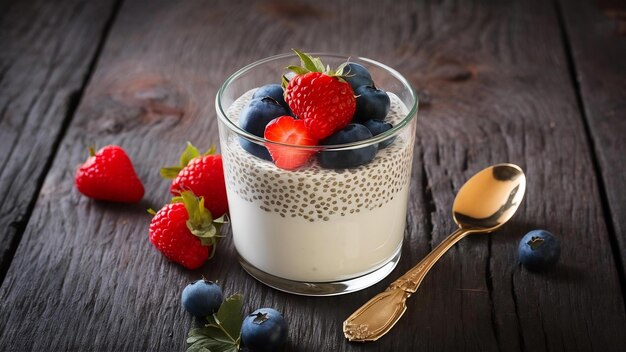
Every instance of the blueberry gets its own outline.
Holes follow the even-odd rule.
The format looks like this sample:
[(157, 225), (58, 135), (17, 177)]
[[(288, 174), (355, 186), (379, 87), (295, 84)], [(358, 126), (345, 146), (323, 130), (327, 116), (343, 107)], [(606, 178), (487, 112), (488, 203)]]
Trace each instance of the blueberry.
[(370, 74), (368, 70), (363, 66), (359, 64), (355, 63), (348, 63), (343, 70), (343, 74), (344, 78), (350, 85), (355, 92), (358, 87), (365, 85), (372, 86), (375, 84), (374, 83)]
[(241, 335), (242, 343), (249, 351), (256, 352), (271, 351), (273, 352), (282, 350), (287, 340), (288, 334), (288, 327), (286, 322), (282, 315), (274, 309), (270, 308), (261, 308), (248, 315), (244, 320), (242, 326)]
[[(393, 127), (390, 123), (387, 123), (383, 121), (377, 120), (367, 120), (363, 125), (372, 133), (373, 137), (389, 130)], [(392, 144), (396, 137), (395, 136), (378, 143), (378, 150), (383, 149)]]
[[(356, 167), (368, 163), (375, 157), (378, 148), (376, 144), (351, 150), (335, 151), (324, 151), (320, 153), (319, 159), (322, 167), (334, 169)], [(330, 145), (350, 143), (365, 140), (372, 137), (372, 133), (365, 126), (358, 124), (349, 124), (344, 128), (328, 137), (320, 142), (321, 145)]]
[(364, 122), (371, 119), (384, 120), (388, 113), (390, 108), (390, 99), (386, 92), (380, 89), (378, 89), (372, 86), (361, 86), (355, 90), (356, 100), (356, 110), (354, 114), (354, 120), (358, 122)]
[(271, 155), (270, 154), (266, 147), (255, 143), (244, 138), (239, 138), (239, 142), (242, 148), (251, 154), (257, 157), (265, 160), (272, 161)]
[[(284, 107), (279, 104), (276, 100), (270, 97), (252, 99), (246, 107), (242, 111), (239, 118), (239, 126), (246, 131), (260, 137), (263, 137), (265, 128), (268, 123), (275, 118), (288, 114)], [(254, 143), (243, 138), (240, 138), (240, 145), (248, 152), (260, 158), (271, 161), (271, 156), (265, 147)]]
[(252, 99), (269, 97), (277, 101), (280, 105), (284, 107), (288, 114), (291, 115), (291, 110), (288, 105), (285, 101), (284, 96), (284, 91), (280, 84), (269, 84), (258, 88), (253, 95)]
[(521, 240), (518, 247), (519, 259), (522, 264), (528, 269), (534, 271), (544, 270), (554, 266), (557, 262), (560, 256), (560, 241), (554, 235), (547, 231), (543, 230), (534, 230), (526, 234)]
[(242, 111), (239, 118), (239, 126), (246, 131), (263, 138), (264, 131), (267, 124), (273, 119), (287, 114), (286, 110), (274, 99), (270, 97), (260, 98), (252, 99), (246, 107)]
[(200, 279), (189, 284), (185, 287), (182, 293), (182, 304), (188, 312), (197, 317), (205, 317), (216, 312), (223, 302), (223, 294), (221, 288), (216, 284), (210, 281), (204, 279)]

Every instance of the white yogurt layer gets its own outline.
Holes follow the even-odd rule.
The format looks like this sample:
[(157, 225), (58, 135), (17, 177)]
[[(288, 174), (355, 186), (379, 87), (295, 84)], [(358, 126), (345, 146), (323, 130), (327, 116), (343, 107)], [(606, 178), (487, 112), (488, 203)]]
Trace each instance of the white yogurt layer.
[[(297, 281), (320, 282), (338, 281), (363, 275), (384, 265), (394, 256), (401, 245), (404, 233), (414, 137), (412, 133), (401, 133), (391, 146), (379, 151), (372, 162), (354, 169), (334, 170), (321, 168), (313, 158), (310, 164), (295, 171), (282, 170), (270, 162), (255, 157), (241, 148), (238, 138), (233, 132), (226, 137), (223, 133), (221, 142), (234, 243), (239, 254), (252, 265), (265, 272), (279, 277)], [(395, 124), (407, 115), (407, 109), (397, 96), (390, 94), (391, 108), (387, 120)], [(251, 98), (254, 89), (240, 97), (228, 108), (227, 116), (236, 123), (243, 108)]]

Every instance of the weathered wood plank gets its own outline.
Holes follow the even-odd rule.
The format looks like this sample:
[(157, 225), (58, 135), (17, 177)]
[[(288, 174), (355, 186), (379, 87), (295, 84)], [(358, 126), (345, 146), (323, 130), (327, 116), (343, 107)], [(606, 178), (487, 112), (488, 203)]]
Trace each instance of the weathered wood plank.
[(566, 31), (574, 61), (574, 67), (584, 109), (600, 171), (617, 244), (616, 254), (620, 256), (623, 276), (626, 271), (626, 178), (620, 168), (626, 161), (626, 139), (623, 135), (626, 131), (626, 4), (622, 2), (581, 0), (577, 1), (560, 1)]
[[(182, 311), (178, 296), (185, 283), (201, 274), (220, 281), (226, 293), (242, 292), (247, 296), (246, 310), (269, 305), (282, 311), (290, 322), (290, 351), (541, 350), (615, 350), (624, 345), (624, 308), (582, 120), (568, 73), (555, 7), (543, 1), (480, 3), (457, 1), (416, 3), (406, 0), (387, 5), (375, 1), (360, 3), (270, 1), (252, 5), (248, 2), (128, 2), (122, 7), (95, 73), (49, 173), (0, 295), (0, 345), (23, 349), (80, 350), (182, 350), (191, 318)], [(213, 101), (217, 88), (231, 72), (256, 59), (286, 51), (293, 46), (312, 51), (343, 52), (375, 58), (403, 72), (430, 101), (422, 104), (405, 246), (399, 269), (382, 283), (362, 292), (331, 298), (297, 297), (269, 289), (245, 275), (237, 263), (231, 241), (227, 238), (215, 259), (194, 273), (165, 261), (148, 243), (146, 206), (157, 206), (167, 200), (167, 182), (158, 179), (157, 167), (175, 160), (186, 139), (204, 147), (218, 140)], [(443, 258), (410, 301), (408, 313), (395, 329), (377, 343), (351, 345), (344, 340), (340, 328), (343, 318), (418, 260), (454, 228), (449, 212), (455, 192), (469, 176), (489, 164), (507, 161), (518, 163), (528, 172), (528, 194), (514, 222), (493, 235), (466, 239)], [(120, 144), (128, 150), (148, 190), (145, 202), (136, 206), (102, 204), (80, 197), (72, 188), (72, 170), (85, 156), (85, 146), (91, 142)], [(516, 264), (516, 243), (526, 230), (539, 227), (554, 231), (564, 240), (561, 265), (548, 274), (530, 274)], [(342, 8), (345, 16), (328, 10)]]
[(0, 283), (3, 278), (27, 221), (35, 199), (65, 127), (78, 103), (78, 99), (86, 82), (100, 41), (106, 29), (106, 23), (113, 11), (114, 0), (94, 2), (70, 1), (0, 1), (0, 228), (2, 232), (0, 239)]

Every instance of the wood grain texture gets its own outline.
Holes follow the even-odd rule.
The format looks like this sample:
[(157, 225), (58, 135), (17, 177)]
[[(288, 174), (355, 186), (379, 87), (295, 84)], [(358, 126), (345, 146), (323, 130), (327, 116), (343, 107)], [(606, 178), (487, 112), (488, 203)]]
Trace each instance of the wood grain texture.
[(617, 244), (617, 254), (621, 256), (622, 276), (626, 271), (626, 178), (622, 172), (616, 170), (616, 166), (624, 165), (626, 161), (626, 94), (626, 14), (624, 3), (606, 1), (598, 2), (586, 0), (561, 1), (564, 23), (574, 62), (574, 67), (585, 113), (604, 187)]
[[(625, 342), (626, 317), (590, 154), (569, 73), (555, 7), (544, 1), (475, 3), (466, 1), (416, 2), (406, 0), (387, 5), (378, 2), (263, 1), (253, 4), (243, 1), (170, 2), (128, 1), (122, 6), (93, 77), (47, 177), (20, 246), (0, 292), (0, 345), (17, 350), (184, 350), (185, 335), (193, 320), (180, 306), (179, 295), (185, 283), (202, 275), (219, 280), (226, 294), (245, 293), (245, 311), (272, 306), (285, 314), (291, 330), (288, 351), (335, 351), (618, 350)], [(214, 259), (192, 273), (164, 260), (147, 240), (147, 206), (157, 207), (167, 200), (167, 182), (159, 179), (157, 167), (174, 162), (187, 139), (204, 148), (218, 141), (213, 101), (219, 85), (235, 70), (255, 60), (291, 49), (338, 52), (374, 58), (405, 73), (422, 96), (406, 236), (400, 267), (384, 281), (362, 292), (331, 298), (299, 297), (271, 290), (247, 276), (239, 266), (230, 238), (226, 238)], [(507, 161), (522, 165), (528, 176), (527, 196), (513, 222), (494, 235), (466, 239), (444, 256), (408, 303), (408, 311), (396, 328), (378, 342), (360, 345), (346, 342), (340, 330), (344, 318), (416, 262), (455, 228), (449, 211), (455, 194), (466, 179), (487, 165)], [(127, 149), (148, 191), (143, 203), (123, 206), (93, 202), (76, 194), (71, 181), (73, 167), (85, 158), (84, 146), (94, 140), (100, 145), (116, 143)], [(553, 272), (532, 275), (516, 264), (517, 242), (526, 231), (546, 227), (563, 240), (562, 262)]]
[(113, 9), (114, 0), (94, 2), (66, 0), (60, 1), (0, 1), (0, 230), (0, 282), (3, 276), (28, 219), (31, 209), (65, 126), (78, 103), (78, 99), (88, 77), (90, 66), (96, 55), (97, 48)]

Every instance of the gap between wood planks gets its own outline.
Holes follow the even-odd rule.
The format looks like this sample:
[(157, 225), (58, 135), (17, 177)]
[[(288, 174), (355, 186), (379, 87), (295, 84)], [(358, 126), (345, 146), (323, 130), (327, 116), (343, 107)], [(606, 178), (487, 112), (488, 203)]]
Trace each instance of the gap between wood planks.
[(580, 83), (577, 77), (577, 68), (573, 52), (569, 34), (564, 18), (563, 9), (559, 0), (554, 0), (554, 5), (556, 8), (557, 20), (563, 41), (568, 72), (575, 92), (577, 106), (582, 118), (586, 141), (591, 146), (590, 151), (590, 157), (597, 182), (600, 198), (602, 213), (606, 223), (609, 241), (614, 258), (623, 299), (626, 304), (626, 273), (623, 271), (625, 258), (623, 258), (620, 252), (614, 224), (610, 209), (602, 172), (597, 155), (597, 146), (590, 129), (588, 116), (585, 111), (585, 103), (582, 95)]
[(59, 147), (71, 123), (88, 84), (94, 72), (104, 45), (123, 2), (123, 0), (116, 0), (113, 6), (113, 9), (103, 28), (102, 35), (98, 43), (94, 54), (89, 64), (84, 78), (79, 89), (71, 93), (67, 102), (68, 108), (67, 112), (62, 121), (62, 125), (56, 138), (50, 149), (51, 153), (44, 166), (43, 170), (36, 183), (36, 189), (35, 194), (30, 201), (22, 219), (13, 222), (9, 225), (15, 228), (16, 233), (6, 255), (0, 263), (0, 286), (4, 280), (26, 228), (34, 209), (37, 200), (46, 177), (58, 152)]

